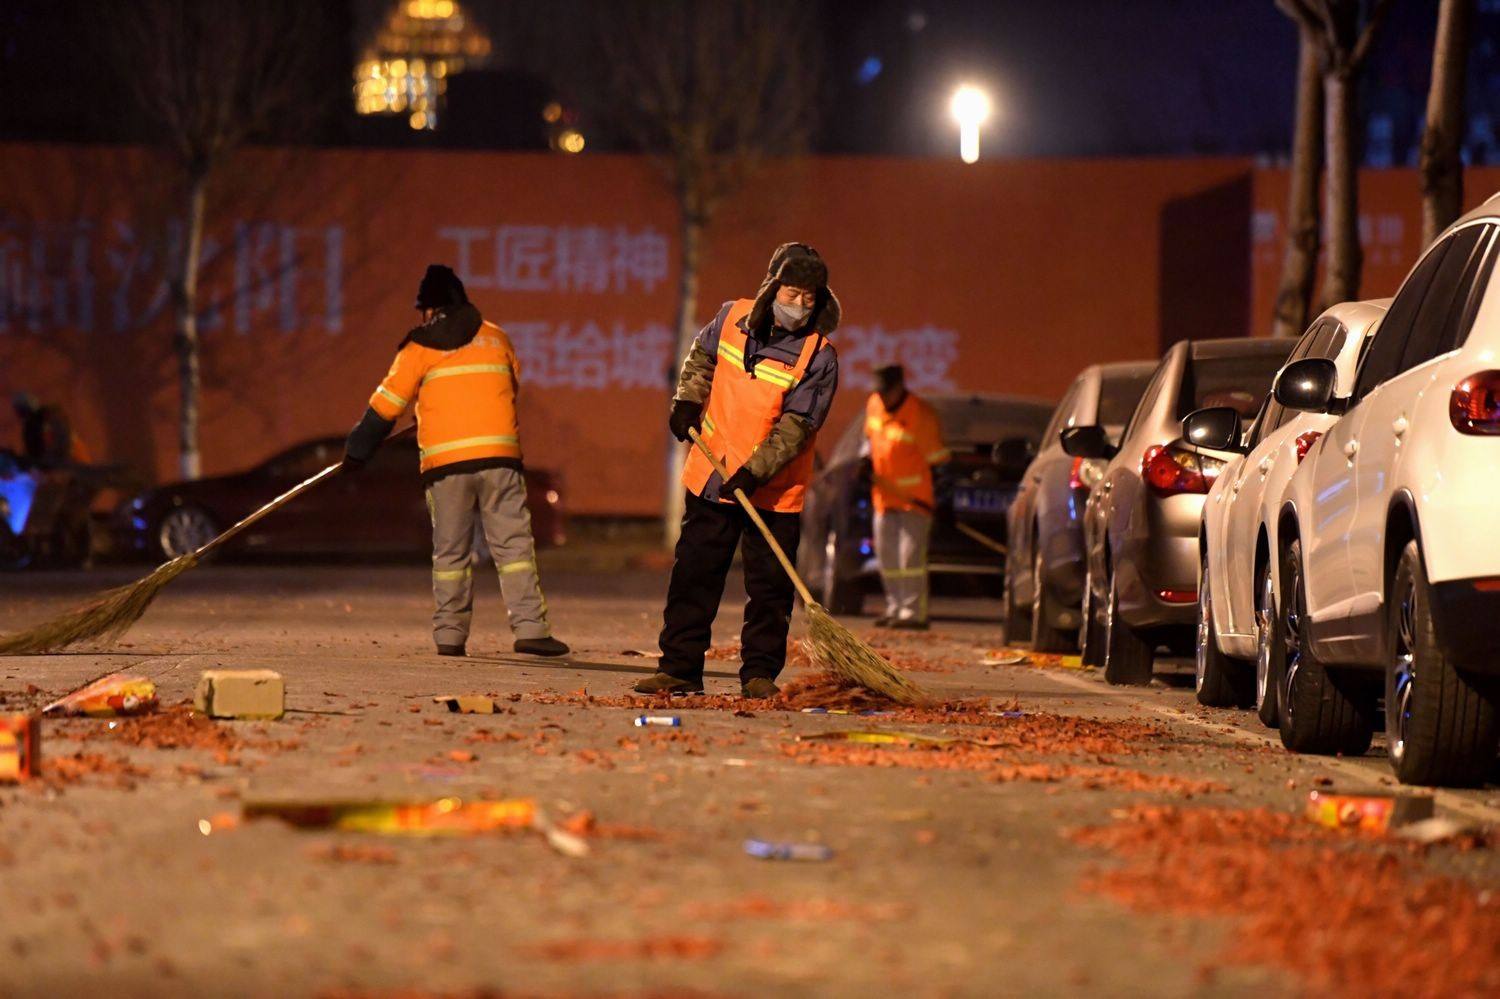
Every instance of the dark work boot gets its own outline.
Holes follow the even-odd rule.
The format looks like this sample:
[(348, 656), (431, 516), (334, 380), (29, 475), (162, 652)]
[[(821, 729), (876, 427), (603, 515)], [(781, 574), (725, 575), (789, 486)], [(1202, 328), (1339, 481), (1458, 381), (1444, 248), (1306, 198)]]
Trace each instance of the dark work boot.
[(517, 639), (514, 644), (513, 649), (517, 653), (548, 657), (554, 657), (568, 654), (571, 650), (566, 644), (550, 636), (541, 638)]
[(462, 657), (466, 657), (466, 647), (462, 644), (457, 645), (437, 644), (437, 653), (439, 656)]
[(695, 681), (678, 678), (662, 672), (658, 672), (639, 681), (633, 686), (634, 692), (651, 695), (666, 693), (674, 696), (700, 694), (705, 693), (701, 680)]
[(746, 698), (761, 699), (773, 698), (780, 694), (780, 689), (773, 680), (762, 677), (757, 677), (749, 680), (742, 685), (742, 696)]
[(927, 631), (930, 627), (929, 622), (924, 619), (897, 619), (890, 622), (887, 627), (893, 630)]

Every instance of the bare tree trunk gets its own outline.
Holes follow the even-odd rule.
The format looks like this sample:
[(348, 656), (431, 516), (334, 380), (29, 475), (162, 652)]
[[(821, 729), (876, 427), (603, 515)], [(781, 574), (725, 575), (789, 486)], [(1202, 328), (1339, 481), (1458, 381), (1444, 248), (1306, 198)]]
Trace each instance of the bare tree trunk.
[(1474, 0), (1441, 0), (1439, 11), (1424, 134), (1421, 143), (1420, 167), (1423, 202), (1423, 246), (1428, 245), (1461, 214), (1463, 179), (1461, 153), (1469, 31)]
[(1320, 239), (1318, 193), (1322, 162), (1323, 85), (1319, 47), (1311, 32), (1303, 28), (1299, 33), (1300, 41), (1296, 106), (1283, 263), (1273, 319), (1272, 335), (1278, 337), (1299, 337), (1307, 326), (1314, 285)]
[(178, 273), (171, 283), (176, 322), (175, 345), (178, 358), (180, 407), (179, 414), (179, 465), (182, 479), (191, 480), (201, 477), (201, 455), (199, 443), (200, 387), (200, 344), (198, 326), (198, 278), (206, 205), (207, 171), (194, 169), (190, 175), (186, 227)]
[(1333, 71), (1325, 74), (1325, 113), (1327, 172), (1325, 212), (1328, 226), (1328, 254), (1320, 308), (1325, 309), (1335, 304), (1356, 299), (1361, 285), (1362, 253), (1358, 228), (1358, 181), (1355, 157), (1355, 99), (1356, 81), (1353, 74)]
[[(681, 208), (679, 272), (675, 363), (680, 363), (686, 356), (698, 331), (697, 320), (701, 247), (704, 224), (703, 214), (687, 206)], [(681, 477), (689, 445), (682, 445), (669, 437), (666, 493), (664, 505), (663, 538), (668, 549), (675, 546), (680, 530), (685, 501)]]

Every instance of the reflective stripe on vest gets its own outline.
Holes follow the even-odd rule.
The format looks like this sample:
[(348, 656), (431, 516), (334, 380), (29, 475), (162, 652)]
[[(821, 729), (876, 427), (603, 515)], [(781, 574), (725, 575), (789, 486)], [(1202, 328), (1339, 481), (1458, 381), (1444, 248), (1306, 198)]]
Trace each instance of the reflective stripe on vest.
[(461, 449), (485, 446), (519, 446), (519, 440), (517, 436), (504, 435), (495, 435), (466, 438), (437, 445), (421, 450), (420, 457), (424, 460), (429, 457)]
[(500, 364), (471, 364), (469, 365), (459, 365), (442, 368), (435, 368), (427, 372), (422, 379), (423, 385), (435, 379), (464, 375), (487, 373), (502, 374), (508, 374), (511, 370), (510, 365)]

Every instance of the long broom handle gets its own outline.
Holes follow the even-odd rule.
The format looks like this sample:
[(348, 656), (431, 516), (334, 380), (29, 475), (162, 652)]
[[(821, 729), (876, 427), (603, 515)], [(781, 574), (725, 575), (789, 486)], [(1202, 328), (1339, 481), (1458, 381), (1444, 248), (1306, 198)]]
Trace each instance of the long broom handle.
[[(734, 489), (734, 496), (760, 531), (806, 604), (812, 605), (817, 603), (784, 551), (756, 509), (742, 490)], [(726, 468), (704, 443), (696, 430), (689, 427), (689, 434), (692, 440), (707, 458), (720, 477), (726, 482), (730, 477)]]
[[(958, 520), (955, 515), (953, 526), (958, 530), (982, 545), (1002, 555), (1008, 555), (1008, 547), (996, 541), (986, 534)], [(936, 510), (933, 506), (905, 491), (889, 480), (881, 476), (874, 475), (874, 482), (886, 491), (908, 500), (929, 514), (935, 514)]]
[[(239, 521), (227, 530), (198, 549), (194, 554), (195, 559), (201, 559), (226, 544), (236, 536), (265, 517), (286, 505), (340, 471), (344, 465), (342, 461), (333, 464), (288, 490)], [(389, 438), (393, 440), (411, 433), (415, 429), (413, 424)]]

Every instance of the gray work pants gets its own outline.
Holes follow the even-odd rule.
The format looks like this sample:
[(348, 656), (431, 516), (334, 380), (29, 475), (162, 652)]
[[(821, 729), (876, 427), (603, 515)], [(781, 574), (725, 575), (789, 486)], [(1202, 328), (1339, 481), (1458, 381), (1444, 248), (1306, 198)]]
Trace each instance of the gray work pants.
[(894, 619), (926, 621), (928, 616), (928, 580), (927, 555), (932, 519), (929, 515), (918, 511), (888, 510), (874, 514), (874, 546), (886, 595), (886, 616)]
[(433, 525), (432, 579), (436, 608), (433, 620), (435, 642), (442, 645), (465, 645), (472, 620), (472, 552), (476, 521), (481, 526), (499, 574), (500, 585), (513, 633), (518, 640), (550, 636), (546, 605), (539, 583), (524, 477), (519, 470), (496, 468), (448, 475), (431, 483), (425, 491)]

